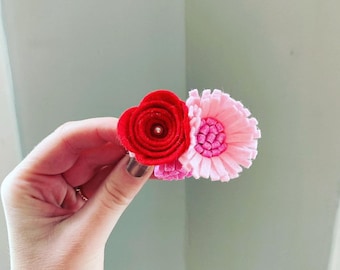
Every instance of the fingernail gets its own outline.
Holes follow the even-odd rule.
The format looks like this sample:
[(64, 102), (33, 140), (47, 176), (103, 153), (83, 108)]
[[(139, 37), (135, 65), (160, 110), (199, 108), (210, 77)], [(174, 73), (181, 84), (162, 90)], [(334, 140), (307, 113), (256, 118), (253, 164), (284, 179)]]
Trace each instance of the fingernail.
[(147, 172), (150, 167), (139, 163), (134, 157), (131, 157), (127, 166), (127, 170), (132, 176), (137, 177), (142, 177)]

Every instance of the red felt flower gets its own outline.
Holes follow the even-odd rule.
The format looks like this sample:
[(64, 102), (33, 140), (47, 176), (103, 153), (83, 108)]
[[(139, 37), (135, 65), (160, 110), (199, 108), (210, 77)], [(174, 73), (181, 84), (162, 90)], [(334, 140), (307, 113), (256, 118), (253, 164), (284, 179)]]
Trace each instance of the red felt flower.
[(157, 90), (149, 94), (143, 99), (138, 107), (133, 107), (127, 110), (122, 114), (118, 123), (118, 135), (122, 143), (128, 151), (133, 152), (137, 160), (141, 163), (147, 165), (159, 165), (175, 161), (187, 150), (190, 144), (190, 127), (188, 113), (188, 109), (185, 103), (181, 100), (173, 93), (167, 90)]

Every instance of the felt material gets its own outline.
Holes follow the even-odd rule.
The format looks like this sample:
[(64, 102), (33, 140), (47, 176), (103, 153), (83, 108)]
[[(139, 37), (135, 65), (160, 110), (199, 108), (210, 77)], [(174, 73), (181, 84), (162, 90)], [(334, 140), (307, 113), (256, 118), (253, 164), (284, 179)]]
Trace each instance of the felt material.
[(242, 167), (249, 168), (257, 154), (257, 140), (262, 136), (257, 126), (257, 120), (251, 116), (250, 111), (244, 107), (242, 103), (233, 99), (227, 94), (217, 89), (213, 90), (205, 89), (200, 96), (197, 90), (193, 90), (189, 92), (189, 97), (186, 102), (189, 110), (189, 115), (191, 126), (191, 144), (188, 149), (179, 159), (185, 169), (192, 172), (193, 177), (197, 179), (201, 177), (205, 178), (209, 178), (214, 181), (228, 181), (239, 176), (239, 173), (243, 170)]
[(133, 107), (127, 110), (122, 114), (118, 123), (118, 135), (126, 149), (134, 153), (137, 161), (145, 165), (158, 165), (172, 162), (178, 159), (187, 149), (190, 144), (190, 136), (189, 138), (190, 129), (187, 105), (173, 93), (167, 90), (157, 90), (147, 95), (140, 103), (138, 107)]
[(214, 156), (218, 156), (224, 152), (227, 148), (226, 140), (226, 136), (224, 132), (224, 128), (222, 123), (215, 119), (208, 117), (210, 118), (201, 119), (201, 123), (197, 136), (196, 134), (197, 142), (194, 148), (198, 153), (205, 157), (210, 158)]
[(154, 174), (157, 178), (165, 180), (182, 180), (189, 177), (200, 178), (209, 178), (213, 181), (228, 181), (239, 176), (243, 169), (250, 167), (257, 154), (257, 141), (261, 136), (257, 120), (253, 117), (248, 109), (244, 107), (242, 103), (233, 99), (227, 94), (217, 89), (213, 90), (207, 89), (202, 92), (201, 96), (196, 89), (189, 92), (189, 97), (185, 103), (169, 90), (157, 90), (149, 94), (143, 99), (138, 107), (132, 107), (123, 113), (118, 123), (118, 134), (123, 145), (135, 156), (136, 160), (145, 165), (155, 165)]
[(192, 175), (191, 171), (187, 171), (187, 170), (183, 168), (182, 164), (177, 160), (173, 162), (169, 163), (155, 166), (154, 171), (154, 176), (158, 178), (164, 180), (170, 181), (175, 180), (183, 180), (192, 176)]

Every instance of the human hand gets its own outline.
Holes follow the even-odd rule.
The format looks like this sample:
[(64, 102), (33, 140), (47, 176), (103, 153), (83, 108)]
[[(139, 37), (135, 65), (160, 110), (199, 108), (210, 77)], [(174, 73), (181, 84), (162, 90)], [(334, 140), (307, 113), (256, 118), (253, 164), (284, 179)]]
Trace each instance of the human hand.
[[(136, 167), (127, 167), (129, 158), (116, 136), (117, 118), (96, 118), (64, 124), (42, 141), (5, 179), (1, 188), (2, 197), (8, 229), (12, 269), (102, 269), (104, 260), (104, 250), (106, 242), (112, 230), (123, 212), (150, 176), (153, 170), (149, 167), (141, 167), (142, 176), (138, 177), (132, 176), (128, 170), (134, 174)], [(89, 200), (85, 201), (74, 189), (81, 186), (81, 191)]]

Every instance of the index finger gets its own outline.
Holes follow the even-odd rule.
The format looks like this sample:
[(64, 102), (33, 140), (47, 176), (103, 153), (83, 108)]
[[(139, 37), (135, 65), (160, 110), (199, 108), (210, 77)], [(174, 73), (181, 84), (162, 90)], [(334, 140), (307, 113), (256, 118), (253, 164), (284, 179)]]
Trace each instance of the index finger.
[(118, 139), (116, 130), (118, 119), (116, 118), (104, 117), (106, 118), (95, 118), (71, 122), (66, 123), (58, 128), (33, 149), (31, 153), (26, 157), (23, 163), (29, 163), (28, 168), (36, 173), (47, 174), (52, 175), (62, 173), (69, 169), (75, 163), (81, 152), (82, 152), (88, 149), (99, 147), (109, 142), (117, 145), (117, 151), (124, 150)]

